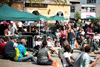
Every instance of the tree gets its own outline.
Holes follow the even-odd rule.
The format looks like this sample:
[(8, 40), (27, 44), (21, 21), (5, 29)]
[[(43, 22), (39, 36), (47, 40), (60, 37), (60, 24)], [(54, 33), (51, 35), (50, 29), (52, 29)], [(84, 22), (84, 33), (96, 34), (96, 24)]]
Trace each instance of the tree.
[(77, 10), (75, 13), (75, 17), (76, 23), (80, 18), (81, 20), (81, 16), (79, 12)]
[(16, 0), (1, 0), (2, 5), (3, 3), (7, 3), (10, 7), (12, 4), (12, 3)]

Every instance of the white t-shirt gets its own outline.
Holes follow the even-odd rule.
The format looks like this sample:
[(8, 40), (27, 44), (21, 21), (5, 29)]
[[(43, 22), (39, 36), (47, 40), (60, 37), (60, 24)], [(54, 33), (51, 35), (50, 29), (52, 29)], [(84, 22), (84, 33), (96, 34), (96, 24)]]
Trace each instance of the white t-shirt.
[(71, 58), (72, 54), (71, 53), (65, 52), (63, 55), (63, 65), (64, 67), (69, 66), (69, 64), (66, 60), (66, 58), (69, 58), (70, 62), (71, 60), (70, 56)]
[(53, 42), (51, 42), (47, 41), (47, 45), (49, 46), (53, 46)]
[(40, 41), (36, 41), (36, 46), (39, 45), (41, 45), (42, 42)]
[(18, 27), (22, 27), (22, 22), (18, 22)]
[(56, 32), (56, 36), (60, 36), (60, 32)]

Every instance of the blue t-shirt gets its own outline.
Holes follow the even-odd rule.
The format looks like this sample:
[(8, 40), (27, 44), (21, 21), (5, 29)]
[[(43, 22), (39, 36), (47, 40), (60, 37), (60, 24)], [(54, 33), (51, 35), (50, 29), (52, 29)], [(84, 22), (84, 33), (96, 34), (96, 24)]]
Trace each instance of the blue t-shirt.
[(24, 46), (21, 44), (20, 44), (16, 47), (15, 51), (16, 49), (16, 54), (14, 58), (14, 60), (19, 61), (21, 61), (23, 57), (23, 55), (26, 55), (27, 53), (25, 46)]

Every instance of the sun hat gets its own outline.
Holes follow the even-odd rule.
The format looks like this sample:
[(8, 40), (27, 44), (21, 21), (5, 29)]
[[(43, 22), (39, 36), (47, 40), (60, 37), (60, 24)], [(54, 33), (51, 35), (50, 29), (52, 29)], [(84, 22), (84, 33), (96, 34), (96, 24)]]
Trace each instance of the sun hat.
[(37, 36), (37, 39), (42, 38), (39, 36)]
[(48, 35), (47, 39), (51, 39), (50, 35), (49, 37)]

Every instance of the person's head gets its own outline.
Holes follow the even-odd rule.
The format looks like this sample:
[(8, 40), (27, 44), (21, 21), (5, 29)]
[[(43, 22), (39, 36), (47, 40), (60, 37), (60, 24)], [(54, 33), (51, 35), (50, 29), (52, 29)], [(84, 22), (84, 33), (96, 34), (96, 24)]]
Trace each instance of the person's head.
[(57, 32), (59, 32), (59, 29), (57, 29)]
[(95, 35), (97, 35), (97, 32), (95, 32)]
[(82, 48), (81, 47), (81, 51), (85, 51), (85, 47), (89, 44), (84, 44)]
[(46, 47), (47, 45), (47, 41), (43, 41), (42, 44), (42, 48)]
[(62, 30), (65, 30), (66, 29), (64, 25), (62, 28)]
[(65, 51), (66, 52), (71, 52), (71, 47), (68, 45), (67, 45), (64, 47)]
[(67, 40), (63, 42), (63, 47), (66, 47), (64, 46), (69, 45)]
[(24, 47), (26, 44), (26, 40), (25, 39), (21, 39), (21, 43)]
[(52, 41), (51, 37), (49, 35), (47, 38), (47, 41)]
[(8, 26), (8, 29), (10, 29), (11, 25), (10, 27), (10, 23)]
[(91, 28), (95, 27), (94, 26), (94, 24), (92, 23), (88, 26)]
[(85, 51), (86, 53), (90, 53), (91, 52), (91, 48), (88, 44), (86, 47), (85, 45)]
[(6, 36), (4, 39), (4, 42), (8, 42), (9, 40), (8, 36), (7, 38)]
[(17, 38), (16, 34), (15, 36), (14, 34), (11, 38), (12, 41), (16, 42)]
[(40, 41), (41, 37), (39, 36), (37, 36), (37, 41)]

